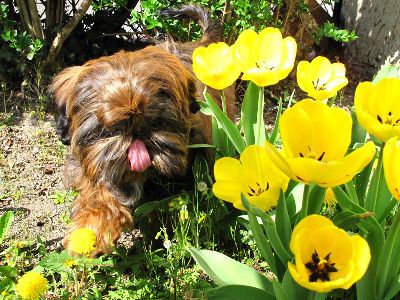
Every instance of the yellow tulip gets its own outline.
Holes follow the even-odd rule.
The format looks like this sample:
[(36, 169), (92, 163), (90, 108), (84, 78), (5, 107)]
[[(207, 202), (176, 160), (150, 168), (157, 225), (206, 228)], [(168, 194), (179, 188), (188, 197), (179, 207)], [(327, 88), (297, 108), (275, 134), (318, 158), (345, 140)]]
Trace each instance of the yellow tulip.
[(282, 115), (279, 124), (283, 147), (282, 155), (272, 145), (267, 142), (266, 147), (268, 154), (274, 162), (276, 166), (293, 179), (307, 184), (314, 183), (323, 187), (334, 187), (348, 182), (372, 160), (375, 154), (375, 146), (371, 141), (361, 147), (346, 155), (351, 140), (352, 120), (350, 115), (343, 109), (329, 106), (321, 102), (317, 102), (310, 99), (304, 99), (285, 111)]
[(233, 84), (237, 80), (241, 73), (240, 66), (235, 57), (233, 49), (223, 42), (210, 44), (208, 47), (199, 47), (194, 50), (193, 55), (193, 70), (197, 78), (206, 85), (218, 90), (221, 90)]
[(328, 218), (318, 215), (310, 215), (299, 222), (293, 231), (290, 243), (290, 248), (295, 257), (295, 263), (288, 263), (288, 269), (294, 280), (300, 285), (310, 290), (323, 293), (339, 288), (347, 289), (351, 287), (356, 281), (360, 280), (367, 270), (371, 257), (369, 245), (363, 238), (358, 235), (349, 235), (343, 230), (334, 225)]
[(371, 82), (362, 82), (357, 87), (354, 100), (356, 113), (359, 124), (367, 131), (371, 134), (377, 137), (381, 141), (385, 142), (394, 136), (400, 136), (400, 107), (399, 103), (400, 99), (400, 78), (388, 78), (382, 80), (378, 83), (374, 84)]
[(336, 95), (338, 91), (348, 84), (348, 80), (345, 76), (346, 69), (344, 65), (340, 63), (333, 63), (332, 65), (326, 57), (318, 56), (311, 61), (311, 63), (307, 61), (300, 61), (297, 67), (297, 81), (300, 88), (304, 91), (308, 93), (308, 95), (316, 100), (322, 100), (330, 98)]
[(295, 40), (291, 37), (282, 38), (281, 30), (271, 27), (267, 27), (258, 34), (252, 30), (246, 30), (241, 33), (233, 47), (236, 49), (236, 55), (241, 65), (243, 74), (242, 79), (252, 81), (260, 87), (272, 85), (287, 77), (293, 68), (296, 55), (297, 45)]
[(225, 201), (233, 203), (234, 207), (244, 210), (241, 201), (241, 194), (243, 193), (251, 204), (265, 211), (276, 205), (281, 190), (286, 190), (288, 184), (289, 178), (285, 175), (272, 163), (263, 147), (255, 145), (252, 145), (245, 148), (240, 157), (240, 160), (232, 158), (226, 157), (217, 160), (214, 167), (214, 173), (216, 182), (213, 186), (213, 192), (219, 198)]
[(400, 167), (400, 144), (399, 137), (394, 137), (390, 139), (385, 145), (383, 151), (383, 165), (386, 182), (388, 186), (390, 191), (395, 198), (400, 201), (400, 171), (399, 173)]

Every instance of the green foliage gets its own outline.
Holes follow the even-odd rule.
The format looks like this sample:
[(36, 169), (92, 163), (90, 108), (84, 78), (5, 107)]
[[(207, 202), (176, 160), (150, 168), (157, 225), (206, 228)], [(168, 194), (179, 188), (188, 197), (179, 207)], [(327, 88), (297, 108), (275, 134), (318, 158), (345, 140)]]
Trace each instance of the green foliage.
[(317, 45), (319, 45), (321, 41), (322, 38), (325, 37), (331, 38), (336, 41), (339, 42), (347, 43), (348, 42), (353, 41), (359, 37), (356, 35), (354, 30), (350, 32), (348, 30), (339, 28), (332, 23), (328, 21), (327, 21), (315, 31), (313, 33), (313, 37)]
[[(283, 5), (282, 0), (264, 0), (260, 1), (246, 0), (234, 0), (230, 1), (222, 0), (215, 1), (205, 0), (197, 0), (192, 2), (200, 5), (209, 9), (213, 18), (224, 19), (225, 37), (232, 39), (236, 38), (237, 34), (245, 29), (251, 29), (260, 30), (274, 23), (274, 17), (271, 7)], [(178, 7), (183, 4), (187, 4), (187, 1), (179, 0), (178, 1), (164, 0), (160, 1), (152, 0), (141, 1), (141, 11), (132, 10), (131, 15), (131, 23), (139, 24), (142, 29), (152, 35), (159, 33), (165, 34), (169, 33), (175, 38), (181, 41), (189, 41), (197, 39), (202, 35), (201, 30), (198, 24), (192, 22), (188, 24), (180, 22), (176, 20), (164, 20), (159, 15), (159, 9)]]
[(54, 203), (57, 204), (71, 203), (78, 195), (78, 192), (72, 189), (69, 190), (64, 192), (60, 191), (50, 196), (51, 199), (53, 199)]
[(14, 215), (13, 212), (10, 211), (3, 214), (0, 218), (0, 242), (1, 244), (4, 239), (9, 230), (14, 219)]
[(96, 0), (92, 2), (92, 7), (94, 11), (103, 10), (101, 9), (117, 8), (125, 6), (127, 4), (127, 0)]
[(0, 6), (0, 39), (1, 43), (0, 50), (0, 61), (3, 61), (0, 65), (0, 74), (10, 74), (12, 75), (24, 72), (28, 62), (34, 59), (34, 57), (39, 56), (44, 42), (39, 39), (32, 39), (30, 35), (21, 29), (21, 25), (8, 17), (9, 9), (8, 5), (1, 3)]

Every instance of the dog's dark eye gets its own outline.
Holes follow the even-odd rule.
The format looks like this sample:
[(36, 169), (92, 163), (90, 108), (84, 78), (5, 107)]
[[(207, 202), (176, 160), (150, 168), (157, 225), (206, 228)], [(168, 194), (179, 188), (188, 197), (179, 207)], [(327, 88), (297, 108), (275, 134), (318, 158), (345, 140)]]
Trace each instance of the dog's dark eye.
[(114, 125), (114, 126), (103, 128), (100, 135), (101, 138), (105, 138), (114, 137), (112, 136), (120, 135), (122, 131), (121, 126), (117, 125)]
[(169, 92), (165, 90), (159, 90), (157, 93), (157, 98), (171, 98), (171, 96)]

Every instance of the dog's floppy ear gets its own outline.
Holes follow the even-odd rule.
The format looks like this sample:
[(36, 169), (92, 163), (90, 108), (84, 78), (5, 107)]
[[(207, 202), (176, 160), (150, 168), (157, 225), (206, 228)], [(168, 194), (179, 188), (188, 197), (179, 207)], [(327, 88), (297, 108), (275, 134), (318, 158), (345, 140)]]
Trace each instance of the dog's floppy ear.
[(53, 97), (53, 99), (56, 109), (56, 129), (61, 141), (65, 144), (70, 144), (70, 136), (69, 132), (70, 122), (69, 109), (72, 107), (74, 99), (73, 100), (74, 89), (78, 81), (79, 76), (84, 68), (83, 66), (73, 66), (65, 69), (58, 74), (53, 80), (51, 84), (48, 89), (49, 94)]

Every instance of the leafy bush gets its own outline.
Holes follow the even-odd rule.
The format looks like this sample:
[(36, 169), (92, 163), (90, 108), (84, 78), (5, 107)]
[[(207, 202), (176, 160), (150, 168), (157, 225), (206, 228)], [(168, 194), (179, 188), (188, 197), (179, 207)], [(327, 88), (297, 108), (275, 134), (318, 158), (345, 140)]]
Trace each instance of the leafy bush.
[(30, 35), (26, 31), (22, 31), (20, 24), (9, 18), (9, 6), (2, 3), (0, 5), (0, 37), (1, 41), (0, 56), (0, 77), (16, 76), (17, 75), (24, 72), (27, 66), (28, 62), (32, 60), (35, 56), (40, 55), (40, 50), (42, 49), (43, 43), (40, 39), (32, 39)]

